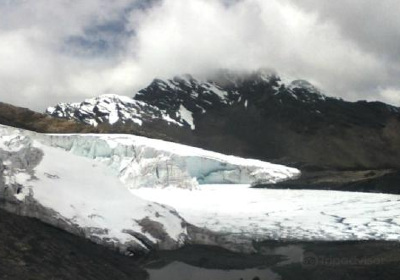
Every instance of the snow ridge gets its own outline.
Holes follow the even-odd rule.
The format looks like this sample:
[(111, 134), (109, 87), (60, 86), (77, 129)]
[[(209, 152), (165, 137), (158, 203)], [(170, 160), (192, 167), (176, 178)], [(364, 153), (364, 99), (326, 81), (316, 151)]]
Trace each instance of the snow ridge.
[(106, 94), (98, 97), (87, 99), (80, 103), (61, 103), (53, 107), (49, 107), (45, 113), (55, 117), (70, 119), (83, 122), (90, 125), (97, 126), (102, 123), (104, 123), (112, 125), (118, 123), (124, 124), (129, 122), (141, 126), (145, 120), (146, 121), (162, 120), (168, 123), (183, 125), (175, 120), (168, 117), (165, 112), (144, 102), (136, 100), (126, 96), (111, 94)]

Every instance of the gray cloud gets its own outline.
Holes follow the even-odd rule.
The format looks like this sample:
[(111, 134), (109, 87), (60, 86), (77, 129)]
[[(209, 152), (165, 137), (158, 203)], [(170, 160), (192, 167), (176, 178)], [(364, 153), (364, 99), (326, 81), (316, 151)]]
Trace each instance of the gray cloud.
[[(317, 14), (319, 23), (329, 23), (335, 25), (341, 34), (345, 39), (353, 42), (362, 51), (376, 57), (384, 65), (385, 71), (381, 72), (377, 71), (374, 78), (368, 82), (367, 79), (363, 84), (359, 86), (360, 90), (364, 85), (364, 93), (372, 99), (380, 99), (400, 105), (400, 84), (399, 80), (400, 72), (400, 23), (399, 19), (400, 9), (400, 3), (395, 0), (387, 0), (378, 2), (373, 0), (345, 0), (341, 1), (317, 0), (290, 0), (305, 12)], [(361, 91), (359, 97), (363, 96)]]
[(269, 0), (157, 0), (153, 1), (131, 0), (119, 1), (97, 0), (62, 0), (52, 1), (0, 0), (0, 97), (3, 101), (40, 110), (57, 102), (68, 102), (105, 93), (118, 93), (132, 96), (137, 89), (144, 86), (154, 77), (167, 77), (185, 72), (202, 75), (217, 68), (231, 68), (236, 70), (262, 68), (273, 68), (289, 77), (300, 77), (310, 80), (327, 93), (352, 100), (359, 99), (380, 100), (400, 105), (400, 89), (399, 36), (400, 24), (395, 18), (400, 6), (393, 0), (389, 0), (377, 6), (372, 0), (323, 1)]
[(340, 1), (302, 0), (293, 0), (291, 1), (308, 12), (316, 12), (320, 22), (332, 22), (339, 28), (341, 33), (348, 39), (354, 41), (358, 46), (366, 51), (375, 53), (377, 55), (390, 60), (394, 59), (400, 61), (400, 35), (399, 20), (400, 6), (398, 1), (394, 0), (387, 0), (378, 2), (373, 0), (344, 0)]

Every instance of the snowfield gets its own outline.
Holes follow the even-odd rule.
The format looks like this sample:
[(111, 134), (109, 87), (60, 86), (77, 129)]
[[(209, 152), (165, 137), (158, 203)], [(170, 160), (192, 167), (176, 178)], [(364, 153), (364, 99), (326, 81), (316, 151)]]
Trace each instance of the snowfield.
[(200, 189), (192, 190), (186, 190), (173, 188), (159, 189), (140, 189), (132, 190), (133, 194), (141, 197), (147, 200), (154, 201), (172, 206), (190, 223), (200, 227), (204, 227), (214, 231), (249, 237), (256, 240), (369, 240), (395, 240), (400, 241), (400, 195), (345, 192), (301, 190), (281, 190), (253, 189), (248, 185), (203, 185)]

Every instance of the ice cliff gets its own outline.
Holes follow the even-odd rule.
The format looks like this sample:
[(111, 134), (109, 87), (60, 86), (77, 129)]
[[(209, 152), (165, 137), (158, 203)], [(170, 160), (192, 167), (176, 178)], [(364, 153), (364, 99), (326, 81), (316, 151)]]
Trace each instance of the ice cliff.
[(132, 135), (90, 135), (40, 135), (41, 142), (49, 146), (61, 148), (74, 154), (96, 160), (110, 167), (126, 186), (130, 188), (151, 187), (161, 187), (174, 186), (182, 188), (192, 188), (202, 184), (244, 184), (273, 183), (288, 179), (299, 175), (300, 173), (297, 169), (255, 160), (229, 156), (184, 145)]

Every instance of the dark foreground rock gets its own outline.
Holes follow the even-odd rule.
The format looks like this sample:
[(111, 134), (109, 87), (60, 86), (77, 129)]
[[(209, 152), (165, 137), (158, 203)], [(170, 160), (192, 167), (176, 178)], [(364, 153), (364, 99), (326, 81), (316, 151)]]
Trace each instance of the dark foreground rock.
[(94, 280), (127, 279), (134, 280), (147, 279), (147, 274), (143, 269), (139, 268), (134, 259), (123, 256), (102, 246), (96, 245), (86, 240), (44, 224), (36, 220), (11, 214), (0, 209), (0, 279), (15, 280), (24, 280), (28, 279), (33, 280), (53, 279), (72, 280)]

